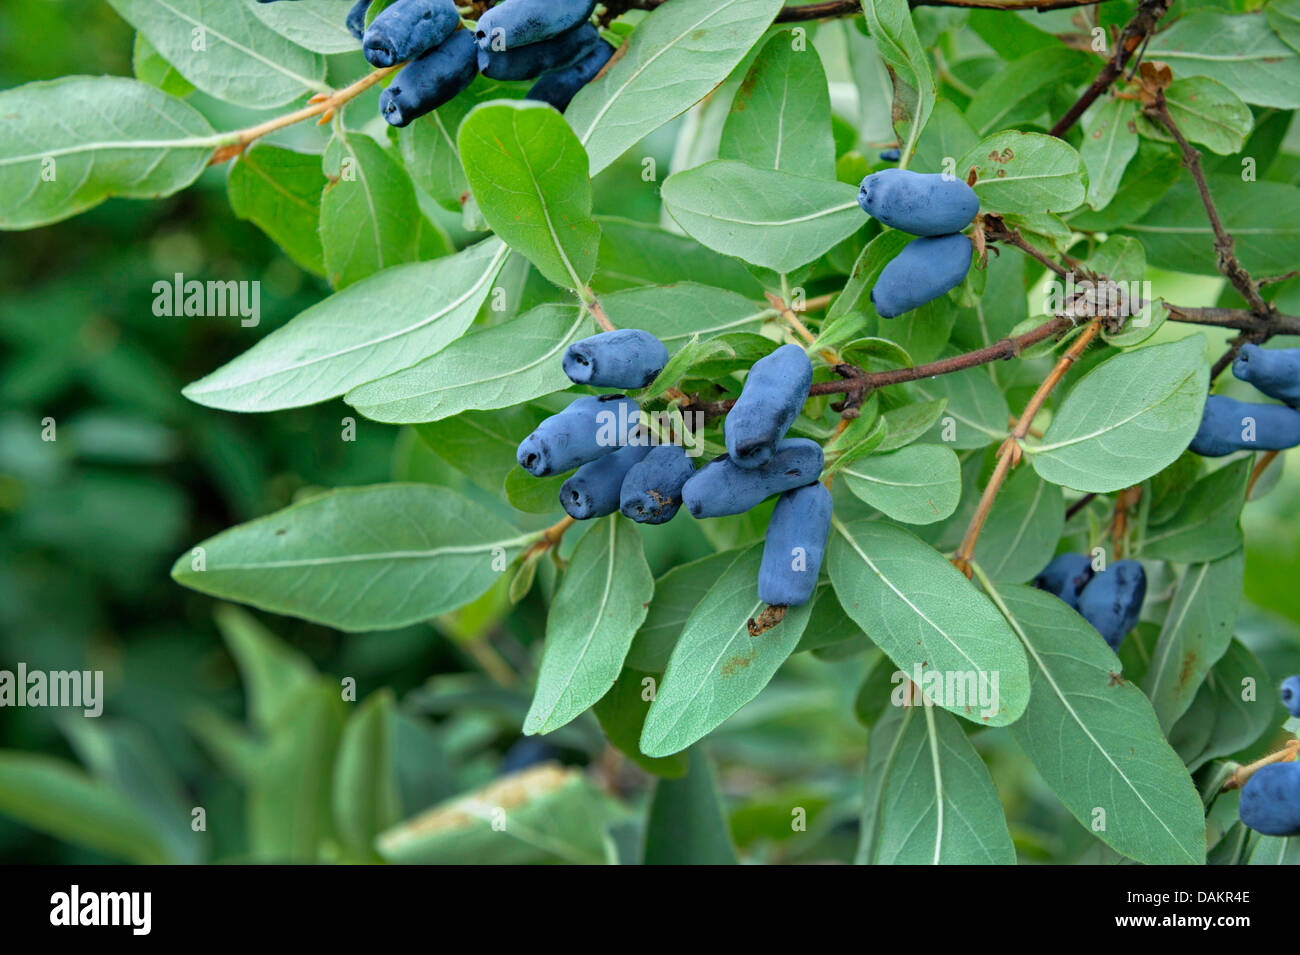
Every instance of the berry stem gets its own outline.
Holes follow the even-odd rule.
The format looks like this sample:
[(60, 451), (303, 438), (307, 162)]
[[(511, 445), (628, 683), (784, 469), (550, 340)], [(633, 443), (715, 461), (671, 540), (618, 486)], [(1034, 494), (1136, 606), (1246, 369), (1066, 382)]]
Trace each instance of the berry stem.
[(1256, 461), (1252, 469), (1248, 484), (1246, 491), (1246, 499), (1249, 500), (1255, 486), (1257, 482), (1275, 458), (1278, 456), (1279, 452), (1275, 450), (1263, 453)]
[(1239, 766), (1222, 786), (1224, 792), (1243, 787), (1255, 772), (1264, 767), (1275, 763), (1295, 760), (1300, 753), (1300, 739), (1292, 739), (1280, 750), (1244, 766)]
[(1031, 398), (1014, 429), (998, 450), (998, 459), (993, 473), (985, 489), (959, 548), (952, 561), (969, 579), (972, 574), (972, 562), (975, 547), (998, 492), (1010, 471), (1020, 460), (1022, 453), (1020, 442), (1026, 437), (1033, 420), (1041, 410), (1050, 394), (1102, 328), (1100, 320), (1094, 319), (1075, 340)]

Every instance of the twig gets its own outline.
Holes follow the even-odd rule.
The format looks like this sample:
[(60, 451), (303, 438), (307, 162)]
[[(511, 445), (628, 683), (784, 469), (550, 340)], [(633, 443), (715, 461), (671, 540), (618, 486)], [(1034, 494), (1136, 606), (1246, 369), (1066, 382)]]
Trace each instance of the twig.
[(994, 501), (1008, 473), (1019, 461), (1022, 453), (1020, 443), (1026, 436), (1030, 426), (1052, 391), (1101, 329), (1101, 319), (1094, 319), (1075, 340), (1031, 398), (1014, 429), (997, 451), (998, 460), (952, 563), (969, 578), (972, 574), (971, 565), (976, 543), (991, 510)]
[(1237, 768), (1232, 775), (1221, 787), (1224, 792), (1244, 786), (1254, 773), (1265, 766), (1279, 762), (1295, 760), (1300, 751), (1300, 739), (1292, 739), (1287, 742), (1284, 748), (1251, 763)]
[(1059, 277), (1065, 278), (1072, 274), (1070, 270), (1054, 261), (1049, 256), (1026, 241), (1017, 229), (1007, 227), (999, 216), (987, 216), (984, 221), (986, 239), (1016, 247), (1042, 264)]
[(1246, 499), (1249, 500), (1251, 494), (1256, 484), (1268, 467), (1278, 455), (1280, 451), (1272, 450), (1264, 453), (1260, 456), (1253, 466), (1246, 491)]
[(231, 134), (227, 143), (218, 148), (209, 162), (210, 166), (221, 164), (241, 154), (251, 143), (264, 136), (319, 115), (326, 122), (344, 105), (401, 68), (405, 63), (373, 71), (344, 89), (327, 94), (319, 94), (304, 108)]
[(1109, 531), (1113, 546), (1113, 554), (1116, 559), (1122, 559), (1124, 550), (1124, 543), (1127, 536), (1129, 524), (1128, 518), (1130, 510), (1137, 504), (1141, 497), (1142, 489), (1140, 484), (1121, 490), (1116, 496), (1114, 512)]
[(1135, 51), (1144, 46), (1158, 22), (1168, 10), (1172, 0), (1143, 0), (1133, 17), (1121, 33), (1112, 57), (1084, 93), (1050, 129), (1048, 134), (1060, 138), (1075, 123), (1100, 95), (1106, 91), (1123, 72), (1125, 67)]
[(610, 320), (599, 301), (592, 291), (588, 288), (583, 298), (583, 304), (604, 331), (614, 331), (616, 328)]
[(1072, 504), (1067, 509), (1065, 513), (1065, 517), (1067, 521), (1071, 519), (1080, 511), (1089, 505), (1097, 496), (1097, 492), (1088, 492)]

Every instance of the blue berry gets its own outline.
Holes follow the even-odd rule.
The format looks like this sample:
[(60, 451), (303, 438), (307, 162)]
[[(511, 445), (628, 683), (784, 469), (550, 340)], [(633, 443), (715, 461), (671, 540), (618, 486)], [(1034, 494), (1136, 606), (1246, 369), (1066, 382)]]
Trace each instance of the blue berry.
[(364, 39), (365, 25), (365, 18), (372, 0), (358, 0), (350, 10), (346, 19), (346, 24), (349, 31), (359, 40)]
[(547, 70), (562, 68), (572, 63), (601, 41), (598, 30), (589, 22), (584, 22), (577, 27), (550, 39), (520, 47), (515, 47), (501, 51), (478, 49), (478, 66), (481, 73), (489, 78), (504, 81), (512, 81), (536, 78)]
[(592, 386), (636, 389), (650, 385), (668, 363), (668, 350), (657, 338), (648, 332), (632, 329), (618, 329), (593, 336), (575, 343), (566, 350), (562, 360), (563, 370), (573, 382)]
[(914, 239), (884, 268), (871, 292), (871, 300), (881, 318), (894, 318), (944, 295), (963, 281), (970, 267), (972, 248), (969, 238), (959, 233)]
[(522, 468), (537, 477), (565, 472), (611, 453), (626, 445), (639, 426), (639, 409), (636, 403), (622, 395), (585, 396), (574, 401), (563, 411), (544, 420), (517, 448), (517, 461)]
[(1204, 456), (1217, 457), (1244, 450), (1249, 451), (1283, 450), (1300, 444), (1300, 412), (1287, 406), (1244, 402), (1221, 395), (1211, 395), (1206, 402), (1201, 423), (1190, 445), (1190, 450)]
[(1263, 766), (1253, 774), (1242, 789), (1239, 810), (1240, 821), (1248, 827), (1265, 835), (1290, 836), (1300, 834), (1300, 762), (1281, 762)]
[(1072, 608), (1078, 609), (1080, 593), (1093, 577), (1093, 567), (1089, 557), (1079, 553), (1064, 553), (1055, 557), (1033, 581), (1033, 585), (1058, 597)]
[(962, 180), (940, 174), (923, 174), (901, 169), (887, 169), (864, 177), (859, 192), (859, 204), (864, 211), (885, 225), (918, 236), (940, 236), (962, 231), (979, 211), (979, 200), (973, 189)]
[(1300, 675), (1288, 677), (1281, 685), (1281, 698), (1284, 705), (1292, 716), (1300, 716)]
[(416, 58), (440, 45), (459, 27), (460, 19), (454, 0), (397, 0), (376, 16), (363, 35), (363, 51), (366, 58), (374, 67), (383, 68)]
[(742, 468), (756, 468), (767, 461), (802, 409), (812, 380), (812, 366), (807, 354), (799, 345), (789, 344), (780, 347), (754, 364), (746, 377), (741, 395), (727, 416), (724, 427), (726, 448), (734, 464)]
[(899, 148), (890, 148), (880, 152), (879, 157), (882, 161), (891, 162), (898, 162), (902, 156)]
[(1269, 397), (1293, 406), (1300, 405), (1300, 348), (1276, 349), (1266, 349), (1254, 344), (1245, 344), (1232, 364), (1233, 374), (1238, 378), (1252, 384), (1261, 392)]
[(1110, 647), (1117, 652), (1121, 642), (1137, 623), (1145, 596), (1147, 585), (1145, 571), (1139, 562), (1132, 560), (1122, 560), (1114, 563), (1107, 570), (1096, 573), (1084, 588), (1079, 598), (1077, 610), (1102, 636)]
[(402, 127), (448, 102), (470, 85), (477, 72), (474, 42), (468, 31), (456, 31), (441, 45), (429, 51), (400, 70), (390, 85), (380, 94), (380, 113), (392, 126)]
[(594, 519), (619, 511), (621, 489), (628, 472), (646, 457), (651, 449), (648, 444), (630, 444), (582, 466), (561, 486), (560, 501), (566, 513), (578, 520)]
[(829, 490), (820, 483), (812, 483), (783, 493), (775, 506), (769, 522), (758, 579), (758, 598), (769, 605), (799, 606), (808, 602), (815, 590), (831, 522), (832, 500)]
[(742, 468), (725, 455), (711, 461), (686, 482), (682, 491), (683, 501), (688, 511), (697, 519), (745, 513), (769, 497), (817, 481), (824, 463), (822, 448), (812, 440), (795, 438), (781, 442), (765, 464), (754, 468)]
[(568, 66), (544, 73), (526, 95), (527, 99), (546, 102), (559, 111), (564, 112), (576, 94), (599, 73), (616, 51), (611, 45), (602, 39)]
[(676, 515), (682, 503), (682, 490), (685, 484), (696, 472), (694, 463), (682, 447), (675, 445), (662, 445), (652, 449), (647, 456), (629, 470), (621, 488), (620, 509), (624, 515), (639, 523), (654, 524), (666, 523)]
[(595, 6), (595, 0), (505, 0), (484, 13), (477, 23), (476, 38), (481, 49), (499, 52), (547, 40), (571, 29), (590, 18)]

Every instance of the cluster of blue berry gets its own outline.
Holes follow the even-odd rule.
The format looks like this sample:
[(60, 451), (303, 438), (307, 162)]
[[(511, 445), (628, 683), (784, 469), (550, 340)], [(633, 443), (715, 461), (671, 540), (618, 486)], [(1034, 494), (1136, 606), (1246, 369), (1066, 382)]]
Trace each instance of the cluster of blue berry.
[(1086, 554), (1066, 553), (1057, 556), (1033, 581), (1034, 586), (1058, 597), (1079, 613), (1100, 633), (1112, 650), (1117, 652), (1124, 638), (1137, 623), (1147, 590), (1145, 568), (1136, 560), (1118, 560), (1104, 571), (1095, 571), (1092, 561)]
[(880, 317), (894, 318), (942, 296), (962, 282), (971, 266), (972, 244), (961, 232), (979, 211), (979, 201), (973, 189), (963, 181), (943, 174), (921, 174), (901, 169), (887, 169), (864, 177), (857, 200), (864, 211), (886, 226), (917, 236), (883, 269), (871, 292), (871, 300)]
[[(578, 398), (563, 411), (546, 419), (517, 448), (517, 463), (538, 477), (578, 469), (561, 487), (560, 504), (574, 519), (589, 519), (619, 512), (639, 523), (660, 524), (672, 519), (683, 504), (695, 519), (742, 514), (775, 495), (780, 495), (770, 520), (758, 582), (758, 598), (775, 607), (806, 604), (815, 589), (831, 521), (831, 493), (818, 482), (824, 462), (822, 448), (813, 440), (785, 437), (806, 401), (813, 373), (807, 354), (797, 345), (783, 345), (753, 365), (723, 427), (727, 452), (697, 470), (682, 445), (656, 444), (641, 423), (637, 404), (622, 393)], [(667, 363), (668, 351), (657, 338), (641, 330), (614, 330), (570, 345), (563, 358), (564, 371), (575, 383), (598, 387), (634, 389), (650, 385)]]
[(590, 22), (596, 0), (504, 0), (482, 15), (474, 32), (464, 29), (454, 0), (395, 0), (376, 15), (367, 28), (366, 19), (372, 0), (358, 0), (347, 16), (347, 28), (362, 42), (364, 55), (374, 67), (385, 68), (406, 63), (380, 97), (380, 112), (390, 124), (401, 127), (445, 104), (465, 90), (480, 72), (489, 78), (506, 81), (536, 79), (526, 98), (543, 101), (563, 112), (580, 89), (594, 78), (616, 52)]
[(1263, 394), (1285, 404), (1250, 403), (1219, 395), (1211, 395), (1207, 400), (1201, 424), (1189, 448), (1202, 456), (1222, 456), (1238, 451), (1278, 451), (1300, 446), (1300, 349), (1265, 349), (1253, 344), (1246, 344), (1231, 365), (1233, 373), (1240, 380), (1250, 383)]

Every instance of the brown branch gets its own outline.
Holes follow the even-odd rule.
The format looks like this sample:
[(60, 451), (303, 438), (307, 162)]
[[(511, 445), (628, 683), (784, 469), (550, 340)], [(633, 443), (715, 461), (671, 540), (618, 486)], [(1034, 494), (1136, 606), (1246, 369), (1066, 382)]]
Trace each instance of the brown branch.
[(1059, 277), (1066, 278), (1071, 274), (1070, 270), (1057, 263), (1044, 253), (1026, 241), (1017, 229), (1007, 227), (1000, 217), (992, 215), (984, 217), (985, 236), (989, 240), (1016, 247), (1042, 264)]
[(1135, 52), (1144, 44), (1168, 9), (1173, 0), (1142, 0), (1134, 16), (1121, 33), (1112, 57), (1087, 89), (1048, 132), (1053, 136), (1060, 138), (1114, 82), (1123, 72)]
[(1279, 451), (1274, 450), (1262, 453), (1253, 466), (1246, 491), (1246, 499), (1249, 500), (1255, 486), (1258, 481), (1269, 466), (1278, 455)]
[[(1076, 326), (1076, 322), (1068, 317), (1060, 317), (1050, 320), (1021, 335), (1003, 339), (979, 349), (921, 365), (878, 372), (867, 373), (853, 365), (836, 365), (835, 370), (844, 380), (814, 383), (809, 389), (809, 397), (860, 392), (864, 396), (875, 389), (956, 372), (998, 360), (1014, 358), (1029, 346), (1061, 334)], [(725, 415), (735, 403), (734, 399), (711, 402), (700, 402), (697, 395), (681, 407), (703, 412), (706, 420)]]
[(952, 563), (969, 578), (972, 574), (971, 564), (976, 543), (990, 512), (997, 494), (1011, 469), (1019, 462), (1022, 453), (1020, 443), (1026, 436), (1033, 420), (1041, 410), (1050, 394), (1101, 329), (1101, 319), (1096, 319), (1089, 324), (1060, 359), (1029, 401), (1016, 426), (997, 452), (998, 460)]
[(1080, 511), (1089, 505), (1097, 496), (1097, 492), (1088, 492), (1070, 506), (1065, 513), (1065, 517), (1068, 522), (1071, 519)]
[(1246, 309), (1211, 307), (1207, 308), (1187, 307), (1164, 303), (1170, 321), (1238, 330), (1252, 336), (1300, 335), (1300, 317), (1273, 312), (1270, 319), (1265, 319)]

